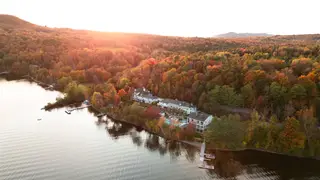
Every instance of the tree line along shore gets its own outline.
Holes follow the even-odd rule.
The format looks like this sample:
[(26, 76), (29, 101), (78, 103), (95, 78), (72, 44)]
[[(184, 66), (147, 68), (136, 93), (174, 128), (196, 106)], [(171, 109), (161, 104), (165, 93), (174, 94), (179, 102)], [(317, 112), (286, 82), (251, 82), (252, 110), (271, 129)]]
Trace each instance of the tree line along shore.
[[(66, 95), (46, 107), (50, 108), (83, 101), (89, 99), (94, 106), (104, 112), (110, 112), (121, 115), (122, 119), (145, 127), (155, 132), (163, 130), (168, 132), (173, 138), (184, 139), (205, 138), (206, 142), (218, 148), (238, 149), (243, 148), (254, 148), (299, 156), (320, 157), (319, 103), (320, 77), (320, 35), (279, 36), (231, 39), (170, 37), (153, 35), (97, 32), (80, 30), (49, 28), (35, 25), (11, 16), (0, 15), (0, 72), (10, 72), (11, 76), (21, 77), (27, 74), (35, 80), (54, 85), (55, 88)], [(158, 97), (176, 99), (194, 104), (200, 110), (219, 118), (221, 120), (214, 120), (204, 134), (197, 134), (190, 128), (185, 130), (166, 126), (148, 107), (132, 102), (130, 98), (134, 90), (141, 87), (145, 87)]]

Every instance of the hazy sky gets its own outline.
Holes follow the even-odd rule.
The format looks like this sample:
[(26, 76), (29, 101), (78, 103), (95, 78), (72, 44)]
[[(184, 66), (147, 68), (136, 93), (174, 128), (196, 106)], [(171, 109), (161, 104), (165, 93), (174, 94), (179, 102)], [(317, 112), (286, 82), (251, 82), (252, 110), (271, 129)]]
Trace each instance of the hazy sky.
[(0, 14), (11, 14), (36, 24), (52, 27), (66, 27), (78, 29), (85, 29), (105, 31), (137, 32), (142, 33), (169, 35), (192, 36), (211, 36), (222, 33), (231, 32), (260, 32), (276, 34), (291, 34), (320, 33), (320, 0), (211, 0), (49, 0), (0, 0)]

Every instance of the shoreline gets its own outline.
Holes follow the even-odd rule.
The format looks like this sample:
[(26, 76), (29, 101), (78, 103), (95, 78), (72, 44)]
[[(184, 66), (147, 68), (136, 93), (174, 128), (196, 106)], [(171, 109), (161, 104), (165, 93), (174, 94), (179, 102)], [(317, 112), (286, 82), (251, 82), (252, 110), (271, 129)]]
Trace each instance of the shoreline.
[[(149, 133), (160, 136), (166, 140), (176, 141), (182, 143), (187, 144), (196, 148), (200, 149), (201, 145), (201, 142), (193, 141), (181, 140), (177, 139), (173, 139), (166, 137), (162, 134), (153, 132), (146, 128), (145, 125), (141, 126), (125, 120), (120, 119), (116, 117), (109, 112), (103, 112), (100, 110), (92, 106), (91, 108), (95, 111), (99, 113), (105, 113), (105, 115), (115, 121), (120, 121), (118, 122), (126, 123), (132, 125), (136, 127), (140, 127), (142, 128)], [(266, 153), (291, 157), (298, 158), (302, 158), (314, 160), (320, 160), (320, 157), (312, 157), (293, 155), (272, 151), (266, 150), (264, 149), (248, 148), (228, 149), (220, 148), (209, 148), (207, 149), (218, 151), (238, 152), (251, 151), (256, 151)], [(33, 81), (33, 79), (27, 78), (28, 79), (22, 77), (18, 77), (13, 79), (12, 80), (24, 80), (30, 82), (35, 83), (44, 89), (50, 91), (50, 90), (45, 88), (40, 84), (46, 84), (38, 81)], [(52, 90), (61, 92), (60, 91), (56, 89)], [(3, 78), (7, 80), (12, 81), (10, 80), (9, 80), (5, 77)], [(62, 106), (65, 107), (69, 105), (67, 105)], [(44, 110), (47, 111), (51, 111), (49, 110)]]
[[(217, 151), (237, 152), (251, 151), (255, 151), (259, 152), (272, 154), (276, 155), (285, 156), (296, 158), (301, 158), (315, 160), (320, 161), (320, 157), (310, 157), (293, 155), (282, 153), (266, 150), (262, 149), (250, 148), (229, 149), (219, 148), (210, 148), (210, 147), (206, 149)], [(156, 133), (152, 132), (146, 128), (144, 127), (141, 128), (149, 133), (160, 136), (166, 140), (169, 140), (178, 142), (182, 143), (187, 144), (196, 148), (199, 149), (201, 148), (201, 142), (193, 141), (181, 140), (171, 139), (163, 136), (163, 135)], [(113, 117), (109, 113), (105, 113), (107, 117), (113, 119), (111, 120), (118, 121), (124, 123), (125, 123), (138, 127), (142, 127), (133, 123)], [(97, 111), (100, 112), (102, 111)]]

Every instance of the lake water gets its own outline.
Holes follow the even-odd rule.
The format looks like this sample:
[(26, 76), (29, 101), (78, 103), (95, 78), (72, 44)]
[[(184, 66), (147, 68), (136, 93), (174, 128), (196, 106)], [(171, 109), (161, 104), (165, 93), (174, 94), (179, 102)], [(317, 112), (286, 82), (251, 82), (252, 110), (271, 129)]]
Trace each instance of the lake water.
[[(199, 151), (187, 145), (179, 143), (166, 144), (163, 139), (127, 124), (124, 124), (110, 120), (106, 123), (102, 123), (87, 110), (76, 111), (69, 115), (65, 113), (65, 109), (54, 110), (50, 112), (39, 110), (48, 102), (52, 102), (60, 93), (52, 91), (47, 91), (35, 84), (23, 81), (7, 81), (0, 78), (0, 180), (62, 180), (66, 179), (71, 180), (97, 180), (101, 179), (114, 180), (160, 180), (233, 179), (320, 179), (320, 161), (296, 158), (252, 151), (238, 152), (216, 152), (215, 170), (198, 169), (199, 159)], [(39, 117), (43, 120), (38, 121)]]

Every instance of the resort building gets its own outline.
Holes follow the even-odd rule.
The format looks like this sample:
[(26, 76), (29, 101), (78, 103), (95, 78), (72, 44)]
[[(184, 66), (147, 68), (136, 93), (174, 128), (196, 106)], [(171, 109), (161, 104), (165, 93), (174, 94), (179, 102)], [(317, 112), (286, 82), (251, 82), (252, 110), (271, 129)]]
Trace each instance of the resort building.
[(211, 122), (213, 118), (213, 116), (203, 112), (193, 112), (191, 113), (190, 113), (187, 119), (187, 122), (195, 125), (196, 129), (196, 131), (201, 133), (205, 131), (206, 130), (208, 126)]
[(155, 96), (153, 96), (151, 92), (148, 90), (144, 88), (137, 88), (139, 89), (135, 89), (133, 95), (133, 100), (140, 102), (151, 104), (157, 102), (161, 100), (162, 99)]
[(177, 109), (183, 111), (188, 114), (193, 113), (191, 112), (195, 112), (197, 111), (196, 107), (189, 103), (182, 101), (175, 100), (169, 99), (162, 99), (162, 100), (158, 102), (158, 105), (164, 108), (168, 108)]

